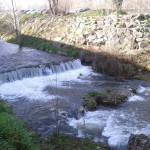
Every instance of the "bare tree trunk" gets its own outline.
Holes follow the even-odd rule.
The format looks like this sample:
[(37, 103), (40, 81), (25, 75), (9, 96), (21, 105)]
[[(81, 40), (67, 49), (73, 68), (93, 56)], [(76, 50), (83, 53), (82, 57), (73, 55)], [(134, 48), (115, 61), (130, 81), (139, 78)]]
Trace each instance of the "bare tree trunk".
[(22, 46), (21, 36), (21, 33), (19, 19), (16, 13), (16, 8), (13, 0), (11, 0), (12, 9), (13, 19), (14, 27), (16, 35), (17, 41), (19, 45), (20, 50)]
[(51, 18), (54, 19), (54, 18), (58, 13), (58, 0), (48, 0), (49, 5), (50, 13)]
[(124, 1), (125, 0), (113, 0), (114, 4), (115, 4), (117, 9), (120, 10), (122, 9), (122, 5)]

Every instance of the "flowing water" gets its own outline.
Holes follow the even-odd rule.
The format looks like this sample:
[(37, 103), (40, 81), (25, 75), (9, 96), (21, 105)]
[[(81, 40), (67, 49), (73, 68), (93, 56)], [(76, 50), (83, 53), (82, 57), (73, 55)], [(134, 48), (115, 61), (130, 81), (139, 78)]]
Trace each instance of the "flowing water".
[[(126, 81), (117, 79), (99, 74), (94, 73), (91, 67), (82, 66), (79, 60), (75, 60), (59, 64), (53, 68), (52, 66), (40, 68), (24, 69), (19, 70), (0, 75), (1, 84), (0, 87), (0, 97), (7, 101), (8, 104), (13, 108), (13, 112), (23, 120), (29, 124), (32, 128), (42, 135), (47, 137), (52, 134), (56, 129), (56, 122), (55, 109), (57, 105), (59, 111), (60, 133), (67, 135), (74, 135), (80, 137), (88, 137), (95, 141), (100, 141), (122, 150), (126, 147), (129, 137), (131, 133), (138, 134), (142, 133), (150, 136), (150, 84), (142, 81)], [(126, 93), (130, 92), (132, 88), (138, 88), (138, 93), (135, 95), (131, 94), (126, 102), (121, 107), (114, 108), (99, 106), (96, 111), (87, 111), (84, 115), (81, 113), (82, 109), (82, 97), (90, 91), (95, 91), (100, 92), (106, 90), (108, 88), (118, 92), (122, 92)]]

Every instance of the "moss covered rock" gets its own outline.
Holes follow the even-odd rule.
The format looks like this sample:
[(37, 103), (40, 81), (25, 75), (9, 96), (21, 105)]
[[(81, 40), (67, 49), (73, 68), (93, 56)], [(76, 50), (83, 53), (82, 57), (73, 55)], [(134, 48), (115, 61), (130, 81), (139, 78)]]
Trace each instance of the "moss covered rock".
[(126, 101), (127, 97), (127, 95), (120, 94), (115, 92), (110, 91), (106, 91), (101, 93), (91, 92), (89, 93), (83, 97), (83, 106), (87, 109), (91, 111), (96, 110), (96, 107), (100, 105), (109, 106), (113, 107), (121, 105), (122, 103)]
[(87, 95), (83, 97), (83, 106), (87, 109), (91, 111), (92, 111), (96, 110), (97, 104), (94, 97), (90, 96), (91, 95)]
[(112, 92), (103, 92), (105, 93), (101, 93), (95, 97), (95, 101), (96, 101), (98, 105), (113, 106), (118, 106), (122, 104), (122, 103), (126, 101), (127, 97), (126, 95), (122, 95), (118, 93)]

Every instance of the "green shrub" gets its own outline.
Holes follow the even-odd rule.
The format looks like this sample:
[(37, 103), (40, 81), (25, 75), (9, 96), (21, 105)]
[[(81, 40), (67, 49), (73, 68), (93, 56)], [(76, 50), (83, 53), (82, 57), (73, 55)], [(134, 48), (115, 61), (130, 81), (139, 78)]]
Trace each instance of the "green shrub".
[(90, 97), (94, 97), (98, 95), (100, 93), (93, 91), (91, 92), (88, 93), (88, 94)]
[(0, 100), (0, 113), (5, 112), (6, 112), (10, 113), (10, 109), (5, 105), (3, 101)]
[(127, 12), (123, 10), (118, 10), (117, 13), (119, 15), (127, 15)]

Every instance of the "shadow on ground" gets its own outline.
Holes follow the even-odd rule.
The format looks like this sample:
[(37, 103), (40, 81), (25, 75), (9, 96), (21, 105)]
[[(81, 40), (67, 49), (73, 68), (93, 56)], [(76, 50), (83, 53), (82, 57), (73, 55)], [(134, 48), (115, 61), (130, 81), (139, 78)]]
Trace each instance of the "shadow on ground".
[[(82, 63), (85, 65), (91, 65), (96, 72), (98, 72), (112, 76), (115, 76), (121, 78), (129, 79), (133, 79), (133, 78), (146, 80), (150, 81), (150, 70), (149, 70), (144, 66), (139, 64), (137, 60), (138, 60), (138, 56), (134, 56), (129, 58), (126, 58), (122, 56), (117, 55), (117, 53), (113, 54), (105, 51), (106, 52), (99, 50), (100, 51), (96, 51), (91, 47), (90, 49), (89, 47), (85, 48), (80, 48), (76, 46), (65, 44), (67, 43), (58, 42), (35, 37), (34, 36), (22, 35), (22, 46), (33, 48), (48, 52), (53, 53), (59, 54), (81, 59)], [(14, 38), (8, 40), (8, 42), (17, 44), (17, 40)]]

